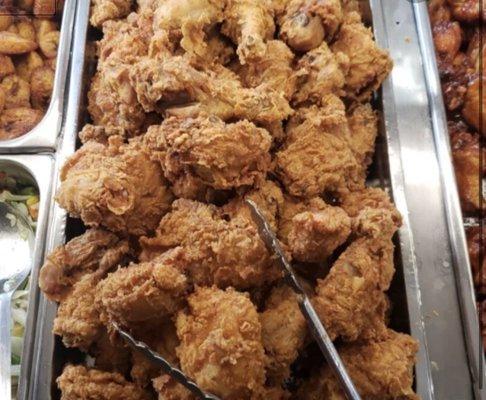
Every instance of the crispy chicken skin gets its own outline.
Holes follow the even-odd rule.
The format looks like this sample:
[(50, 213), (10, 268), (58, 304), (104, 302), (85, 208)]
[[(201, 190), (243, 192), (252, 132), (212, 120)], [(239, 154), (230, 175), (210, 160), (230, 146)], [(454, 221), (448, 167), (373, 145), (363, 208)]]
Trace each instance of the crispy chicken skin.
[(85, 351), (100, 337), (103, 332), (103, 327), (98, 309), (94, 306), (95, 296), (97, 292), (97, 284), (100, 278), (95, 274), (88, 274), (83, 277), (74, 285), (73, 289), (60, 303), (57, 315), (54, 321), (53, 332), (57, 335), (61, 336), (65, 346), (70, 347), (77, 347)]
[(265, 52), (265, 42), (273, 37), (275, 30), (275, 26), (270, 3), (266, 1), (240, 0), (226, 0), (226, 7), (224, 13), (224, 21), (221, 32), (229, 37), (237, 46), (237, 52), (241, 65), (262, 58)]
[(214, 206), (188, 200), (179, 199), (174, 202), (172, 211), (161, 220), (159, 228), (154, 238), (141, 238), (142, 253), (140, 259), (147, 260), (173, 247), (179, 246), (183, 248), (186, 261), (185, 272), (191, 282), (197, 285), (209, 286), (213, 284), (223, 288), (233, 286), (239, 289), (245, 289), (270, 283), (281, 277), (281, 272), (271, 258), (259, 236), (256, 228), (252, 223), (243, 224), (241, 219), (228, 221), (223, 217), (222, 210)]
[(57, 378), (57, 384), (61, 392), (61, 400), (126, 400), (149, 400), (152, 398), (149, 393), (144, 390), (139, 388), (134, 384), (125, 380), (125, 379), (120, 373), (111, 373), (79, 365), (75, 366), (70, 364), (65, 367), (63, 373)]
[[(384, 339), (379, 341), (363, 344), (358, 343), (346, 344), (339, 349), (339, 353), (349, 374), (362, 398), (368, 400), (418, 400), (418, 396), (413, 391), (413, 368), (415, 361), (415, 355), (418, 350), (418, 343), (414, 339), (407, 335), (388, 330)], [(329, 367), (324, 367), (307, 382), (303, 384), (296, 397), (299, 400), (345, 400), (345, 396)]]
[(132, 264), (125, 268), (121, 268), (110, 274), (98, 284), (96, 300), (103, 314), (103, 320), (114, 321), (126, 327), (136, 324), (152, 321), (156, 322), (169, 318), (183, 306), (183, 299), (188, 290), (187, 279), (180, 271), (184, 256), (182, 249), (176, 248), (150, 261), (137, 264)]
[(394, 273), (393, 258), (394, 247), (391, 239), (397, 228), (390, 212), (384, 209), (365, 208), (359, 214), (355, 222), (358, 237), (339, 257), (326, 277), (317, 281), (316, 294), (313, 300), (316, 311), (326, 327), (329, 334), (332, 339), (339, 337), (347, 341), (354, 341), (358, 339), (373, 339), (380, 338), (385, 330), (385, 314), (388, 308), (388, 302), (384, 292), (388, 289)]
[(341, 52), (333, 53), (325, 41), (320, 46), (304, 54), (298, 61), (297, 68), (299, 76), (298, 81), (298, 88), (293, 98), (295, 104), (310, 102), (319, 104), (324, 95), (333, 93), (342, 96), (345, 94), (343, 88), (345, 84), (345, 77), (348, 69), (349, 61), (349, 57), (345, 54)]
[(283, 93), (286, 99), (290, 100), (295, 90), (297, 76), (294, 72), (293, 67), (294, 55), (284, 42), (277, 40), (272, 40), (267, 43), (264, 53), (260, 59), (243, 65), (238, 65), (236, 70), (245, 87), (255, 88), (263, 84), (279, 93)]
[(223, 18), (224, 1), (212, 0), (156, 0), (157, 5), (154, 12), (154, 19), (153, 23), (154, 31), (154, 36), (153, 40), (159, 41), (159, 46), (162, 45), (174, 52), (179, 45), (188, 53), (204, 58), (211, 56), (211, 52), (208, 52), (207, 33), (211, 27), (218, 23), (222, 22)]
[(210, 66), (194, 68), (187, 56), (175, 56), (163, 60), (146, 58), (138, 62), (131, 70), (131, 83), (137, 94), (138, 100), (147, 112), (154, 111), (182, 117), (194, 117), (201, 114), (217, 116), (224, 120), (238, 118), (260, 123), (268, 123), (279, 122), (289, 116), (292, 111), (287, 101), (282, 93), (276, 92), (264, 84), (254, 88), (244, 88), (236, 74), (221, 65), (215, 64)]
[(290, 120), (287, 126), (287, 137), (282, 149), (276, 153), (276, 172), (289, 194), (299, 197), (310, 198), (327, 193), (339, 193), (358, 189), (364, 186), (364, 171), (349, 144), (349, 131), (345, 114), (344, 106), (340, 100), (333, 95), (328, 95), (323, 101), (323, 108), (314, 106), (300, 109)]
[(96, 272), (102, 276), (111, 269), (120, 264), (129, 252), (128, 240), (119, 239), (116, 235), (101, 229), (89, 229), (84, 234), (73, 239), (65, 245), (60, 246), (47, 256), (46, 260), (40, 271), (39, 281), (39, 285), (44, 294), (51, 300), (58, 301), (64, 298), (74, 284), (80, 280), (85, 274)]
[[(280, 27), (280, 37), (294, 50), (300, 52), (306, 52), (319, 46), (325, 38), (331, 39), (338, 30), (343, 18), (343, 13), (341, 0), (327, 0), (323, 1), (315, 0), (290, 0), (284, 1), (276, 0), (277, 8), (276, 12), (277, 16), (277, 20)], [(285, 9), (282, 8), (279, 3), (285, 4)]]
[[(173, 117), (167, 119), (159, 126), (150, 127), (143, 139), (151, 154), (152, 159), (160, 162), (166, 178), (173, 184), (173, 190), (176, 196), (184, 198), (196, 199), (201, 198), (207, 188), (222, 190), (237, 189), (243, 187), (250, 187), (263, 180), (270, 167), (270, 155), (271, 137), (268, 132), (247, 121), (240, 121), (236, 123), (226, 124), (216, 117), (204, 117), (184, 119)], [(193, 187), (197, 189), (194, 194)]]
[(91, 25), (96, 27), (101, 28), (103, 24), (107, 21), (120, 19), (127, 16), (130, 12), (133, 4), (133, 0), (92, 0), (92, 4), (90, 20)]
[(292, 258), (298, 261), (314, 263), (325, 261), (334, 251), (338, 247), (346, 241), (351, 232), (351, 220), (343, 209), (327, 205), (321, 198), (313, 198), (307, 201), (302, 201), (286, 196), (279, 221), (279, 236), (283, 242), (287, 244), (292, 254)]
[(251, 399), (253, 393), (257, 393), (262, 390), (265, 380), (265, 359), (264, 350), (261, 338), (262, 330), (257, 311), (247, 294), (240, 293), (231, 288), (223, 291), (214, 287), (199, 288), (188, 298), (189, 312), (179, 312), (176, 322), (177, 333), (181, 343), (177, 350), (182, 370), (191, 377), (204, 389), (225, 399)]
[(345, 76), (346, 83), (345, 88), (347, 96), (352, 99), (367, 100), (371, 95), (372, 91), (376, 90), (391, 71), (393, 64), (391, 59), (386, 51), (378, 47), (374, 41), (372, 31), (361, 22), (361, 18), (357, 12), (347, 14), (335, 41), (332, 45), (331, 48), (334, 53), (341, 52), (348, 56), (349, 60), (349, 68)]
[(80, 217), (86, 225), (93, 227), (103, 226), (114, 232), (122, 232), (135, 235), (142, 235), (151, 232), (156, 226), (169, 207), (173, 195), (166, 186), (162, 173), (158, 164), (151, 161), (147, 149), (137, 141), (133, 141), (129, 144), (123, 144), (119, 137), (110, 137), (108, 145), (92, 142), (88, 142), (73, 155), (62, 168), (61, 175), (61, 186), (57, 194), (57, 202), (73, 216)]
[(273, 289), (266, 303), (265, 309), (260, 315), (260, 320), (262, 328), (262, 338), (264, 347), (268, 358), (267, 369), (267, 378), (273, 381), (277, 386), (290, 376), (290, 365), (293, 363), (304, 346), (307, 334), (307, 324), (301, 312), (294, 292), (288, 286), (280, 286)]
[[(480, 150), (479, 138), (479, 134), (472, 134), (462, 129), (454, 127), (449, 127), (452, 132), (451, 142), (452, 148), (452, 154), (455, 168), (455, 172), (458, 185), (460, 198), (462, 207), (465, 212), (474, 212), (480, 209), (482, 203), (481, 198), (480, 173), (485, 173), (484, 168), (480, 164), (480, 151), (483, 151), (483, 157), (485, 156), (484, 149)], [(458, 129), (458, 131), (453, 130)]]

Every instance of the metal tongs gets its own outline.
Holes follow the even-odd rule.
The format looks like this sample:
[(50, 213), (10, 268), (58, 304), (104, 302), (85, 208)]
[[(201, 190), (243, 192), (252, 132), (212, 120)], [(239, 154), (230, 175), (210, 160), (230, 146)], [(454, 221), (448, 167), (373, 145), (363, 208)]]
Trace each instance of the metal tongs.
[(302, 313), (306, 319), (309, 327), (314, 338), (318, 344), (328, 364), (333, 371), (341, 386), (348, 400), (360, 400), (361, 398), (354, 385), (335, 347), (309, 299), (299, 282), (292, 267), (286, 258), (280, 244), (267, 221), (262, 213), (254, 202), (250, 200), (245, 200), (250, 209), (253, 220), (257, 225), (260, 236), (269, 251), (276, 255), (279, 264), (285, 272), (285, 277), (288, 283), (297, 295), (298, 302)]
[(202, 390), (199, 386), (180, 370), (174, 367), (163, 357), (154, 351), (145, 343), (137, 340), (127, 332), (119, 327), (116, 323), (112, 322), (113, 325), (122, 338), (134, 349), (140, 352), (148, 359), (158, 366), (168, 375), (188, 389), (190, 392), (198, 398), (206, 400), (221, 400), (216, 396)]

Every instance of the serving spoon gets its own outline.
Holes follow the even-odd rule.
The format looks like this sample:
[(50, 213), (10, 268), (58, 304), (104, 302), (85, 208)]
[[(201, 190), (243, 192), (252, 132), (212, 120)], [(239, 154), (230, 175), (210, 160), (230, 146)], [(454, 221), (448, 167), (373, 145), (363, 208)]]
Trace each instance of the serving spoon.
[(11, 399), (11, 302), (12, 294), (27, 277), (31, 271), (32, 263), (32, 259), (35, 237), (34, 232), (27, 219), (11, 206), (6, 203), (0, 202), (0, 399)]

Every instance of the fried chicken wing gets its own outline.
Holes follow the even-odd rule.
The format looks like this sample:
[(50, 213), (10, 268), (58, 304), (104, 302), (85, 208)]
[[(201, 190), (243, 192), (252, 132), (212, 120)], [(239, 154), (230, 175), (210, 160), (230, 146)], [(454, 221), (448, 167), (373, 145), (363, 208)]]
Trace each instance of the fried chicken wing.
[(68, 347), (77, 347), (85, 351), (99, 338), (103, 332), (103, 325), (100, 319), (100, 315), (98, 310), (94, 305), (95, 296), (97, 292), (97, 284), (100, 278), (95, 274), (84, 275), (74, 286), (73, 289), (60, 303), (57, 315), (54, 321), (53, 333), (62, 337), (64, 345)]
[(209, 68), (196, 68), (190, 65), (187, 57), (176, 56), (163, 60), (146, 58), (135, 65), (131, 73), (131, 82), (136, 91), (138, 100), (147, 112), (156, 111), (171, 115), (183, 117), (195, 117), (201, 114), (217, 116), (224, 120), (237, 118), (250, 120), (259, 123), (268, 123), (279, 122), (291, 114), (290, 106), (282, 93), (275, 92), (263, 84), (255, 88), (243, 88), (236, 74), (221, 65), (213, 65)]
[[(417, 341), (407, 335), (388, 330), (386, 338), (380, 341), (365, 344), (355, 343), (345, 345), (338, 351), (348, 372), (362, 398), (368, 400), (418, 400), (418, 396), (413, 392), (413, 368), (418, 347)], [(322, 400), (326, 399), (345, 400), (345, 396), (341, 389), (339, 384), (329, 367), (324, 367), (307, 382), (302, 387), (297, 395), (297, 400)]]
[(150, 161), (149, 152), (137, 141), (133, 141), (129, 144), (122, 144), (118, 137), (111, 137), (107, 146), (93, 142), (88, 142), (71, 157), (63, 167), (61, 173), (61, 186), (57, 194), (57, 200), (61, 206), (74, 216), (80, 216), (86, 225), (94, 227), (103, 226), (115, 232), (123, 232), (135, 235), (147, 234), (155, 228), (162, 217), (168, 209), (172, 198), (170, 191), (166, 186), (160, 167), (154, 162)]
[(130, 382), (126, 381), (124, 377), (118, 373), (111, 373), (79, 365), (75, 366), (70, 364), (64, 368), (62, 375), (57, 378), (57, 384), (61, 392), (61, 400), (118, 400), (122, 399), (127, 400), (150, 400), (151, 397), (149, 393)]
[(345, 242), (351, 232), (351, 220), (346, 213), (341, 208), (328, 205), (320, 198), (314, 198), (307, 201), (302, 201), (286, 196), (279, 221), (279, 236), (283, 242), (287, 244), (291, 252), (293, 259), (304, 262), (320, 262), (324, 261), (332, 254), (334, 250)]
[(293, 49), (299, 52), (306, 52), (319, 46), (325, 38), (331, 39), (338, 30), (343, 18), (343, 13), (341, 0), (289, 0), (285, 2), (285, 11), (277, 9), (277, 21), (280, 27), (280, 37)]
[(214, 284), (220, 287), (232, 286), (242, 289), (258, 286), (275, 281), (281, 277), (281, 272), (270, 256), (258, 234), (257, 228), (251, 223), (243, 224), (241, 219), (227, 221), (223, 216), (222, 210), (214, 206), (188, 200), (181, 199), (174, 201), (172, 211), (161, 220), (159, 228), (154, 238), (141, 238), (142, 251), (141, 259), (150, 259), (172, 247), (179, 246), (183, 247), (186, 260), (185, 272), (193, 284), (208, 286)]
[[(197, 199), (204, 198), (205, 189), (210, 188), (221, 190), (226, 190), (250, 187), (263, 180), (270, 166), (270, 155), (271, 137), (266, 131), (247, 121), (241, 121), (231, 124), (226, 124), (216, 117), (189, 119), (172, 117), (167, 119), (159, 126), (152, 126), (144, 137), (144, 141), (152, 155), (152, 159), (160, 162), (166, 178), (173, 184), (173, 192), (179, 197)], [(194, 193), (185, 189), (193, 187), (199, 189)]]
[(188, 290), (187, 279), (180, 271), (184, 256), (182, 249), (176, 248), (150, 261), (138, 264), (133, 264), (109, 274), (106, 278), (99, 283), (97, 290), (97, 302), (103, 313), (103, 319), (112, 320), (126, 327), (139, 323), (150, 321), (156, 322), (167, 319), (183, 306), (183, 299)]
[(177, 350), (181, 365), (183, 371), (195, 380), (200, 387), (225, 399), (251, 399), (253, 393), (257, 393), (262, 390), (265, 380), (265, 358), (262, 340), (262, 330), (257, 311), (247, 294), (240, 293), (231, 288), (223, 291), (214, 287), (209, 288), (199, 288), (188, 298), (189, 312), (180, 312), (176, 321), (177, 333), (181, 343)]
[(130, 12), (133, 4), (133, 0), (93, 0), (92, 4), (90, 20), (91, 25), (96, 27), (101, 28), (103, 24), (107, 21), (120, 19), (127, 16)]
[(299, 72), (298, 89), (293, 98), (293, 102), (297, 104), (306, 102), (319, 103), (324, 96), (328, 94), (333, 94), (344, 95), (343, 88), (345, 84), (345, 77), (349, 63), (349, 59), (347, 55), (341, 52), (332, 53), (325, 41), (320, 46), (306, 53), (298, 62), (297, 67)]
[(346, 83), (345, 88), (348, 97), (363, 100), (368, 99), (373, 91), (380, 87), (383, 81), (392, 69), (393, 64), (387, 52), (379, 48), (374, 41), (372, 31), (361, 22), (361, 18), (358, 13), (352, 12), (346, 16), (345, 20), (337, 36), (336, 41), (332, 44), (331, 48), (334, 53), (341, 52), (348, 56), (349, 60), (349, 68), (345, 76)]
[(276, 153), (276, 172), (287, 190), (293, 196), (311, 198), (328, 192), (337, 193), (360, 189), (364, 184), (364, 172), (349, 144), (349, 130), (345, 114), (344, 106), (337, 97), (330, 95), (324, 99), (325, 106), (299, 109), (295, 116), (291, 118), (287, 126), (287, 138), (282, 149)]
[(265, 42), (273, 38), (275, 30), (275, 26), (270, 3), (266, 1), (238, 0), (226, 0), (227, 4), (224, 13), (224, 21), (221, 32), (231, 38), (234, 43), (238, 46), (237, 51), (241, 64), (245, 64), (259, 59), (263, 57), (265, 52)]
[[(482, 203), (481, 196), (480, 173), (485, 173), (484, 168), (480, 164), (480, 151), (485, 151), (484, 149), (480, 150), (479, 143), (479, 138), (477, 134), (474, 135), (462, 130), (461, 131), (452, 133), (451, 141), (452, 149), (452, 154), (455, 168), (455, 172), (458, 185), (460, 198), (462, 207), (465, 212), (473, 212), (480, 209)], [(485, 152), (482, 157), (486, 156)]]
[(203, 58), (206, 58), (208, 54), (208, 45), (206, 41), (206, 33), (212, 26), (223, 21), (223, 11), (225, 2), (214, 0), (158, 0), (154, 13), (154, 40), (167, 40), (166, 46), (173, 51), (180, 45), (185, 51)]
[(340, 337), (347, 341), (353, 341), (359, 338), (366, 339), (375, 339), (381, 337), (385, 329), (385, 314), (388, 308), (388, 301), (384, 293), (389, 287), (394, 273), (393, 258), (394, 247), (391, 239), (397, 228), (390, 212), (384, 209), (365, 208), (359, 214), (355, 223), (358, 237), (340, 256), (324, 279), (318, 280), (316, 295), (313, 300), (316, 311), (324, 324), (331, 338)]
[(304, 346), (307, 334), (307, 324), (301, 312), (294, 292), (288, 286), (280, 286), (273, 289), (269, 298), (266, 303), (265, 309), (260, 315), (260, 320), (262, 328), (262, 338), (265, 351), (268, 357), (267, 374), (267, 378), (275, 382), (277, 386), (290, 376), (290, 366), (296, 359), (300, 351)]
[(39, 278), (39, 285), (44, 294), (51, 300), (58, 301), (64, 298), (74, 284), (80, 280), (84, 275), (96, 272), (102, 276), (114, 267), (120, 264), (129, 252), (128, 240), (119, 239), (116, 235), (101, 229), (89, 229), (84, 234), (73, 239), (65, 245), (57, 247), (52, 253), (48, 255), (44, 264), (41, 268)]

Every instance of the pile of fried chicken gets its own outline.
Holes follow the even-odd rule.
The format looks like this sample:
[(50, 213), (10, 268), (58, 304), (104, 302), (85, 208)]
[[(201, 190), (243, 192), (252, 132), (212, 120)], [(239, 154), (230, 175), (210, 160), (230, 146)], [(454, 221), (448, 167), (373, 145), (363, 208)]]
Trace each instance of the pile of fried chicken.
[(63, 400), (161, 399), (186, 400), (194, 396), (121, 340), (112, 323), (118, 324), (177, 366), (203, 389), (227, 400), (308, 399), (345, 399), (340, 386), (315, 347), (293, 292), (283, 281), (283, 273), (261, 240), (244, 200), (252, 199), (265, 215), (299, 273), (321, 319), (334, 342), (363, 399), (416, 399), (413, 389), (413, 368), (418, 345), (414, 339), (387, 327), (390, 303), (386, 294), (394, 274), (392, 239), (402, 220), (385, 191), (364, 185), (377, 134), (377, 115), (370, 105), (371, 97), (393, 67), (387, 52), (377, 47), (370, 29), (362, 21), (358, 2), (351, 0), (138, 0), (94, 0), (90, 23), (104, 32), (98, 44), (98, 67), (90, 85), (88, 109), (92, 120), (79, 132), (83, 145), (63, 166), (57, 200), (72, 216), (80, 218), (89, 229), (48, 256), (40, 274), (40, 285), (46, 297), (60, 304), (53, 328), (66, 347), (79, 349), (90, 355), (84, 365), (67, 364), (57, 381)]
[[(486, 102), (486, 96), (483, 71), (486, 59), (486, 32), (481, 21), (486, 21), (486, 5), (481, 7), (478, 0), (459, 1), (455, 0), (430, 0), (429, 9), (440, 77), (448, 117), (453, 159), (462, 207), (465, 216), (476, 218), (484, 212), (486, 205), (481, 183), (486, 171), (486, 167), (482, 161), (486, 159), (486, 149), (481, 146), (481, 136), (486, 136), (486, 110), (480, 105)], [(479, 223), (466, 228), (466, 232), (474, 281), (477, 291), (479, 305), (483, 303), (482, 307), (486, 307), (486, 260), (481, 259), (485, 246), (486, 225)], [(486, 309), (480, 315), (486, 323)], [(486, 346), (486, 327), (483, 333), (483, 341)]]

